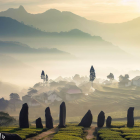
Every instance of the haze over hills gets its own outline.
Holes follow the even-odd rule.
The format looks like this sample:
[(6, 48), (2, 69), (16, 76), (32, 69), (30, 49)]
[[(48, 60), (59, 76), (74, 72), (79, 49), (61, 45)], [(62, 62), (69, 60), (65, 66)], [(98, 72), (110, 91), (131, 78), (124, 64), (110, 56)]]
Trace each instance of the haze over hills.
[(44, 30), (48, 32), (55, 32), (68, 31), (73, 29), (86, 28), (84, 29), (88, 28), (85, 26), (91, 21), (88, 21), (84, 18), (76, 15), (70, 12), (60, 12), (60, 11), (55, 9), (51, 9), (43, 13), (39, 14), (31, 14), (26, 11), (23, 6), (21, 6), (17, 9), (15, 9), (11, 8), (6, 11), (0, 12), (0, 16), (10, 17), (14, 19), (15, 19), (20, 22), (24, 22), (26, 25), (30, 25), (40, 29), (44, 31)]
[(52, 54), (63, 54), (61, 55), (65, 54), (70, 55), (69, 53), (61, 51), (55, 48), (47, 49), (49, 48), (37, 48), (39, 49), (29, 47), (28, 45), (18, 42), (10, 41), (0, 41), (0, 53), (35, 53), (39, 54), (37, 53)]
[[(47, 32), (41, 31), (38, 29), (25, 25), (22, 23), (18, 22), (18, 21), (8, 17), (0, 17), (0, 31), (1, 29), (0, 36), (3, 37), (12, 37), (10, 36), (17, 37), (23, 37), (27, 36), (34, 37), (52, 37), (50, 36), (55, 37), (77, 37), (92, 38), (91, 34), (85, 33), (77, 29), (74, 29), (70, 31), (66, 32), (59, 32), (61, 33), (55, 32)], [(101, 39), (101, 37), (97, 36), (93, 36), (98, 39), (98, 38)]]
[(12, 93), (10, 92), (15, 93), (19, 93), (20, 92), (22, 88), (16, 85), (6, 82), (4, 82), (0, 80), (0, 84), (1, 94), (1, 99), (2, 97), (6, 99), (7, 99), (11, 98), (8, 96)]
[(0, 69), (6, 68), (9, 69), (15, 68), (14, 67), (18, 69), (19, 68), (26, 68), (24, 67), (29, 68), (31, 68), (29, 66), (18, 60), (8, 55), (2, 54), (0, 54)]
[(94, 21), (91, 21), (79, 16), (74, 14), (70, 12), (61, 12), (57, 10), (53, 9), (51, 9), (43, 13), (39, 14), (31, 14), (26, 11), (23, 6), (21, 6), (17, 9), (13, 9), (11, 8), (6, 11), (0, 12), (0, 16), (4, 16), (13, 18), (20, 22), (23, 21), (26, 25), (31, 25), (44, 31), (44, 30), (50, 32), (54, 32), (69, 31), (73, 29), (78, 29), (84, 32), (86, 32), (92, 35), (100, 36), (104, 39), (117, 45), (124, 49), (128, 52), (134, 54), (138, 56), (138, 51), (140, 50), (139, 45), (140, 45), (140, 41), (138, 37), (140, 34), (140, 25), (139, 27), (140, 22), (140, 18), (134, 19), (134, 20), (123, 23), (112, 24), (102, 23)]
[[(0, 28), (1, 32), (0, 33), (1, 38), (4, 38), (4, 40), (13, 40), (18, 42), (25, 43), (25, 42), (30, 46), (34, 48), (43, 48), (41, 47), (48, 48), (56, 48), (70, 53), (84, 58), (93, 58), (97, 59), (100, 57), (102, 57), (107, 60), (112, 58), (117, 60), (119, 56), (119, 58), (127, 59), (131, 57), (131, 58), (133, 57), (126, 53), (118, 47), (113, 45), (112, 43), (104, 41), (101, 37), (97, 36), (92, 36), (77, 29), (74, 29), (68, 32), (61, 32), (59, 33), (55, 32), (49, 33), (51, 32), (43, 32), (32, 27), (30, 27), (10, 18), (6, 17), (0, 17), (0, 23), (1, 21)], [(42, 49), (34, 50), (32, 48), (32, 51), (43, 51), (45, 52), (45, 49), (43, 50)], [(28, 48), (28, 51), (31, 52), (31, 49)], [(3, 51), (7, 48), (3, 47)], [(17, 52), (20, 48), (18, 47), (18, 50), (16, 50)], [(53, 50), (55, 49), (50, 49)]]

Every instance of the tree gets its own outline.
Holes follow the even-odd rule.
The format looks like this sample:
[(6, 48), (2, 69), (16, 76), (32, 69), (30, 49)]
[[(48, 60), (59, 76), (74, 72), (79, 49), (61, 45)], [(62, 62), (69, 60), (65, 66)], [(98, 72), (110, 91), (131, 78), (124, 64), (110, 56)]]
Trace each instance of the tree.
[(119, 78), (119, 80), (120, 82), (125, 80), (129, 80), (129, 75), (127, 74), (125, 74), (125, 76), (120, 75)]
[(119, 78), (119, 82), (120, 80), (119, 85), (120, 86), (125, 86), (130, 80), (129, 79), (129, 75), (127, 74), (125, 74), (125, 76), (120, 75)]
[(29, 88), (28, 91), (29, 89), (28, 95), (31, 96), (35, 94), (37, 94), (38, 91), (37, 90), (33, 88)]
[(2, 111), (6, 109), (8, 107), (9, 103), (9, 101), (4, 99), (5, 98), (1, 98), (0, 101), (0, 110), (2, 110)]
[(38, 83), (37, 83), (32, 87), (35, 88), (42, 88), (42, 83), (40, 82)]
[(10, 96), (10, 101), (9, 101), (11, 105), (12, 103), (14, 111), (16, 111), (16, 103), (21, 100), (20, 99), (19, 95), (16, 93), (11, 93)]
[(114, 80), (114, 76), (111, 72), (107, 77), (109, 80), (110, 78), (110, 81)]
[(129, 75), (127, 74), (125, 74), (125, 79), (129, 79)]
[(16, 93), (11, 93), (10, 96), (10, 100), (15, 99), (16, 100), (20, 100), (20, 98), (18, 94)]
[(121, 75), (120, 74), (119, 78), (120, 83), (122, 81), (124, 77)]
[(14, 122), (16, 122), (16, 120), (12, 117), (8, 115), (10, 114), (3, 112), (1, 112), (0, 110), (0, 126), (5, 126), (10, 125)]

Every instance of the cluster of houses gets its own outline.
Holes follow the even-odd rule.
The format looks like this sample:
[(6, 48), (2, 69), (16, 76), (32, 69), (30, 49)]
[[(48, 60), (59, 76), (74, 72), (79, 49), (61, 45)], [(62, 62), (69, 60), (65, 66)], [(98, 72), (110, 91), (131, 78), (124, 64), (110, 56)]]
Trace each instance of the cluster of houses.
[(140, 76), (137, 76), (132, 79), (131, 80), (127, 79), (124, 81), (124, 86), (127, 87), (133, 86), (140, 87)]
[[(36, 106), (41, 106), (42, 104), (46, 105), (47, 104), (52, 104), (57, 102), (68, 101), (75, 100), (79, 98), (80, 98), (85, 95), (81, 89), (83, 88), (80, 88), (75, 85), (71, 85), (63, 87), (62, 87), (58, 90), (55, 89), (46, 91), (45, 89), (46, 92), (41, 91), (41, 93), (38, 93), (32, 96), (26, 95), (22, 97), (22, 101), (26, 103), (28, 103), (29, 106), (38, 107)], [(123, 86), (127, 87), (131, 86), (135, 86), (140, 87), (140, 76), (137, 76), (131, 80), (127, 79), (124, 81)], [(99, 84), (109, 85), (113, 83), (117, 83), (119, 82), (115, 80), (111, 81), (106, 80), (103, 82)]]
[(85, 95), (82, 92), (82, 90), (76, 86), (72, 85), (72, 86), (62, 88), (60, 91), (56, 90), (52, 90), (51, 92), (51, 90), (47, 92), (39, 93), (41, 94), (36, 94), (32, 96), (26, 95), (22, 97), (22, 101), (25, 103), (28, 103), (29, 106), (38, 107), (36, 106), (41, 106), (42, 104), (46, 105), (44, 104), (50, 104), (54, 103), (59, 102), (59, 103), (63, 101), (61, 100), (69, 101), (77, 99)]

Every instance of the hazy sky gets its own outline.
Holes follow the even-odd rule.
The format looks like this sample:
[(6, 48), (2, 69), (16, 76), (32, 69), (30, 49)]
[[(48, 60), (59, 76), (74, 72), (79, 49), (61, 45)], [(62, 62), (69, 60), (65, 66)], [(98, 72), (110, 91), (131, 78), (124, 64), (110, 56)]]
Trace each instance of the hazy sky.
[(100, 21), (103, 22), (111, 22), (109, 23), (122, 22), (127, 21), (140, 16), (140, 0), (0, 0), (0, 10), (3, 11), (8, 9), (9, 8), (17, 8), (20, 6), (18, 5), (23, 5), (27, 11), (27, 12), (32, 13), (40, 13), (44, 12), (49, 9), (53, 8), (57, 9), (61, 11), (70, 11), (74, 13), (87, 18), (87, 19)]

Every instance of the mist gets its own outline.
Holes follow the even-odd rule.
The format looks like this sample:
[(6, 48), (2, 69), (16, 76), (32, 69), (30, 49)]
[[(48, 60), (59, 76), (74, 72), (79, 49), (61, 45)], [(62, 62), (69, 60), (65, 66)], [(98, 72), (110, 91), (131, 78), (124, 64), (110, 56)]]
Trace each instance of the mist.
[[(105, 24), (87, 20), (74, 14), (66, 13), (65, 14), (72, 15), (68, 19), (63, 14), (60, 16), (55, 14), (56, 19), (49, 19), (53, 15), (52, 11), (37, 16), (42, 16), (39, 23), (36, 22), (34, 25), (30, 26), (26, 23), (28, 18), (23, 18), (15, 11), (18, 16), (17, 20), (13, 14), (6, 13), (6, 15), (0, 18), (0, 68), (0, 101), (8, 103), (2, 106), (1, 110), (7, 112), (17, 120), (19, 119), (19, 114), (23, 104), (27, 103), (29, 107), (29, 119), (31, 124), (34, 124), (37, 118), (41, 117), (44, 125), (45, 123), (45, 117), (44, 112), (46, 107), (50, 107), (52, 116), (55, 124), (58, 124), (59, 120), (59, 106), (63, 101), (66, 103), (67, 113), (67, 122), (79, 122), (87, 111), (90, 109), (93, 116), (93, 123), (96, 123), (98, 114), (102, 109), (106, 114), (106, 118), (108, 114), (115, 120), (126, 120), (126, 111), (130, 106), (134, 106), (136, 110), (135, 117), (139, 117), (139, 98), (140, 100), (139, 89), (140, 67), (139, 62), (140, 58), (138, 54), (139, 48), (135, 49), (139, 44), (138, 38), (132, 39), (139, 34), (136, 32), (136, 28), (132, 28), (128, 35), (127, 30), (131, 22), (119, 24)], [(46, 16), (46, 20), (43, 20), (45, 14), (49, 14), (49, 17)], [(136, 40), (134, 48), (132, 47), (132, 43)], [(11, 93), (16, 96), (16, 99), (12, 98)], [(36, 16), (35, 16), (33, 21), (37, 21)], [(43, 21), (43, 27), (39, 24)], [(50, 28), (48, 31), (47, 22)], [(34, 15), (30, 15), (31, 19)], [(136, 80), (136, 84), (132, 82)]]

